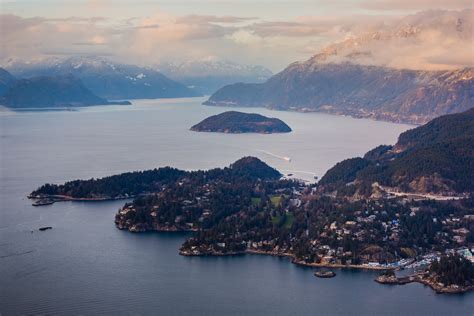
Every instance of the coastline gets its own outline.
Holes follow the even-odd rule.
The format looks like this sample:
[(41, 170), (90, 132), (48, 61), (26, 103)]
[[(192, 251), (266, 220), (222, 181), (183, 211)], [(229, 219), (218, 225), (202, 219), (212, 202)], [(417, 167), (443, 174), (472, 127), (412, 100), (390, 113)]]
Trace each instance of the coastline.
[(238, 130), (220, 129), (204, 129), (190, 128), (189, 130), (194, 132), (205, 133), (210, 133), (231, 134), (262, 134), (266, 135), (273, 134), (280, 134), (289, 133), (292, 131), (273, 131), (269, 132), (263, 131), (242, 131)]
[(382, 284), (391, 285), (403, 285), (411, 283), (419, 283), (429, 287), (438, 294), (457, 294), (466, 293), (474, 290), (474, 285), (466, 286), (459, 286), (455, 285), (445, 286), (439, 283), (432, 279), (430, 279), (429, 274), (424, 272), (422, 273), (417, 273), (403, 277), (387, 276), (382, 275), (376, 278), (375, 282)]
[(206, 101), (201, 104), (208, 106), (231, 108), (239, 107), (246, 108), (261, 108), (273, 111), (291, 112), (300, 113), (318, 113), (330, 115), (335, 116), (350, 117), (356, 119), (365, 119), (373, 121), (401, 124), (417, 126), (423, 125), (433, 119), (432, 117), (428, 117), (412, 118), (401, 116), (396, 116), (394, 117), (371, 112), (365, 113), (354, 113), (350, 112), (334, 111), (323, 109), (295, 108), (282, 108), (271, 106), (251, 106), (239, 104), (233, 104), (217, 102), (208, 102), (209, 100)]
[(150, 232), (196, 232), (200, 230), (197, 228), (192, 228), (190, 227), (188, 228), (172, 226), (161, 226), (155, 225), (151, 227), (150, 226), (146, 227), (133, 225), (131, 226), (127, 225), (127, 222), (125, 222), (115, 219), (115, 225), (117, 229), (121, 230), (125, 230), (129, 232), (135, 233)]
[(230, 256), (250, 254), (253, 255), (266, 255), (278, 257), (285, 257), (289, 258), (291, 263), (302, 266), (320, 268), (347, 269), (370, 270), (379, 271), (394, 270), (395, 268), (391, 267), (371, 266), (364, 264), (359, 265), (349, 264), (319, 263), (308, 263), (300, 260), (296, 260), (295, 256), (290, 253), (283, 253), (271, 251), (267, 251), (250, 249), (247, 249), (243, 251), (222, 253), (221, 252), (203, 253), (193, 253), (186, 251), (180, 250), (179, 254), (183, 256), (190, 256), (188, 257), (197, 256)]
[(72, 201), (87, 201), (91, 202), (96, 201), (106, 201), (121, 200), (135, 198), (135, 195), (129, 196), (125, 196), (109, 197), (109, 196), (90, 198), (78, 198), (70, 196), (64, 195), (34, 195), (28, 194), (27, 198), (35, 201), (32, 206), (38, 206), (49, 205), (53, 204), (57, 202)]
[[(291, 263), (302, 266), (318, 268), (339, 269), (370, 270), (377, 271), (397, 270), (393, 267), (371, 266), (364, 264), (358, 265), (350, 264), (346, 265), (342, 264), (320, 263), (308, 263), (300, 260), (296, 260), (293, 254), (289, 253), (281, 253), (269, 251), (255, 250), (247, 249), (246, 251), (223, 253), (217, 252), (202, 254), (194, 254), (180, 250), (179, 254), (183, 256), (227, 256), (251, 254), (252, 255), (267, 255), (279, 257), (285, 257), (289, 258)], [(399, 278), (395, 277), (378, 276), (374, 281), (380, 284), (393, 285), (402, 285), (416, 282), (429, 287), (438, 294), (460, 294), (469, 292), (474, 290), (474, 285), (466, 286), (444, 286), (433, 280), (426, 277), (427, 273), (420, 273)]]

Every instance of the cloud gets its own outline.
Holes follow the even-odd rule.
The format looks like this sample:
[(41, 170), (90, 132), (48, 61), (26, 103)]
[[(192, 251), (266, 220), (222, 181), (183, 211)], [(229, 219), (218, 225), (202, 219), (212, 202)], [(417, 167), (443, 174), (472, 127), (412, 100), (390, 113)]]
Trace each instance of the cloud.
[[(48, 54), (52, 51), (57, 51), (75, 53), (107, 53), (110, 48), (108, 46), (110, 34), (110, 27), (100, 24), (107, 20), (100, 18), (82, 18), (72, 17), (60, 19), (50, 19), (38, 17), (30, 18), (24, 18), (13, 15), (0, 15), (0, 28), (2, 48), (0, 51), (0, 58), (4, 59), (13, 57), (26, 59), (31, 58), (36, 58)], [(92, 48), (88, 46), (95, 46), (96, 48)]]
[(313, 36), (325, 32), (326, 28), (316, 25), (306, 23), (294, 22), (276, 21), (278, 22), (267, 22), (257, 23), (249, 27), (249, 29), (252, 29), (254, 33), (262, 37), (279, 36), (299, 37), (300, 36)]
[(255, 17), (245, 17), (227, 16), (223, 16), (201, 15), (187, 15), (176, 19), (177, 23), (194, 24), (220, 23), (230, 23), (230, 24), (246, 22), (258, 19)]
[(255, 35), (255, 33), (251, 31), (243, 30), (239, 30), (227, 37), (236, 43), (238, 44), (249, 45), (258, 43), (262, 41), (263, 39), (259, 36)]
[(360, 2), (360, 7), (367, 9), (374, 10), (386, 10), (384, 11), (398, 10), (413, 11), (424, 10), (447, 9), (456, 10), (469, 8), (473, 8), (473, 4), (472, 0), (404, 0), (365, 0)]
[[(313, 55), (322, 62), (341, 62), (346, 61), (403, 68), (432, 69), (472, 66), (473, 41), (474, 10), (430, 10), (415, 14), (407, 15), (390, 14), (386, 15), (371, 15), (367, 14), (349, 15), (301, 16), (288, 20), (276, 20), (268, 21), (253, 17), (202, 15), (187, 15), (181, 16), (160, 11), (145, 17), (131, 17), (127, 19), (116, 19), (101, 17), (71, 17), (55, 19), (39, 17), (26, 18), (9, 14), (0, 15), (0, 60), (15, 57), (26, 59), (54, 54), (61, 55), (113, 55), (115, 59), (129, 63), (152, 64), (162, 60), (177, 61), (215, 56), (249, 64), (262, 64), (276, 71), (297, 60), (305, 60)], [(349, 2), (358, 6), (388, 5), (389, 1), (373, 1)], [(415, 1), (419, 5), (426, 5), (432, 1)], [(90, 5), (103, 5), (107, 2), (98, 1)]]
[(340, 62), (349, 61), (364, 64), (377, 65), (400, 68), (419, 69), (441, 69), (465, 67), (474, 67), (474, 61), (472, 57), (474, 53), (474, 10), (464, 10), (460, 11), (429, 11), (394, 19), (381, 25), (376, 29), (369, 27), (365, 30), (359, 26), (354, 28), (358, 32), (349, 31), (350, 37), (331, 45), (327, 46), (313, 58), (323, 62)]

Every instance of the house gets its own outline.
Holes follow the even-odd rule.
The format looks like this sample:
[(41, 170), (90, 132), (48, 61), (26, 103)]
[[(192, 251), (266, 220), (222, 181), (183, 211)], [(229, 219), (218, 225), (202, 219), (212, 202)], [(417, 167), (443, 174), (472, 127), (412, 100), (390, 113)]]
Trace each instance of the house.
[(300, 207), (302, 203), (303, 202), (299, 199), (290, 199), (289, 202), (290, 206), (296, 207)]
[(326, 264), (330, 263), (335, 259), (331, 256), (325, 256), (321, 258), (321, 263)]
[(460, 235), (468, 235), (470, 231), (468, 229), (464, 228), (460, 228), (458, 229), (454, 229), (453, 232)]

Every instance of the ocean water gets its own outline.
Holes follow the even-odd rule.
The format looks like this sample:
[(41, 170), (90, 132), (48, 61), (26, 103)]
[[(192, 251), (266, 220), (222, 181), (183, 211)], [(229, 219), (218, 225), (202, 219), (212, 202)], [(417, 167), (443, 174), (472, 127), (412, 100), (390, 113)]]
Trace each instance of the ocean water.
[[(113, 222), (114, 214), (125, 201), (93, 202), (65, 202), (43, 207), (33, 207), (25, 195), (43, 183), (60, 183), (71, 179), (98, 177), (129, 171), (153, 168), (168, 165), (189, 170), (226, 166), (243, 156), (257, 156), (283, 173), (292, 173), (297, 177), (311, 181), (340, 160), (361, 155), (378, 144), (394, 144), (399, 133), (413, 126), (313, 113), (307, 114), (243, 108), (238, 110), (259, 113), (284, 120), (293, 129), (293, 133), (268, 135), (250, 134), (235, 135), (191, 132), (188, 128), (206, 117), (229, 109), (201, 106), (202, 98), (164, 100), (134, 100), (132, 106), (104, 106), (84, 108), (73, 111), (0, 111), (0, 315), (33, 314), (66, 314), (257, 315), (347, 314), (361, 315), (474, 315), (474, 293), (453, 296), (437, 295), (430, 289), (418, 284), (390, 287), (373, 282), (376, 272), (338, 270), (336, 279), (319, 279), (314, 277), (311, 269), (293, 265), (287, 259), (253, 255), (219, 258), (191, 258), (179, 256), (177, 250), (188, 234), (176, 233), (156, 233), (134, 234), (116, 229)], [(38, 227), (53, 226), (52, 230), (39, 232)], [(291, 156), (291, 163), (282, 158)]]

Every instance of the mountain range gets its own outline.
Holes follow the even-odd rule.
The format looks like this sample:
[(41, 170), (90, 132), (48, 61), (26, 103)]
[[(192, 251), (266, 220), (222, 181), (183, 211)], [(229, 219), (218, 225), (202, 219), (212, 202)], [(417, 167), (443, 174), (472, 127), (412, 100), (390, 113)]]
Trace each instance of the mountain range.
[(251, 83), (252, 82), (258, 83), (263, 82), (272, 76), (272, 72), (267, 68), (260, 66), (241, 65), (230, 61), (220, 60), (204, 60), (200, 61), (189, 61), (178, 63), (159, 63), (155, 68), (170, 78), (186, 85), (205, 95), (209, 95), (226, 85), (239, 82)]
[(378, 66), (362, 65), (348, 62), (336, 63), (322, 63), (317, 55), (307, 61), (294, 63), (262, 84), (247, 84), (241, 83), (225, 86), (212, 95), (204, 104), (227, 106), (260, 106), (282, 110), (317, 111), (398, 122), (421, 124), (441, 115), (465, 111), (474, 105), (474, 68), (467, 68), (455, 70), (435, 71), (402, 70)]
[(39, 76), (63, 76), (71, 74), (82, 80), (84, 86), (101, 98), (114, 100), (125, 99), (137, 99), (142, 98), (149, 99), (160, 98), (191, 97), (200, 96), (201, 94), (189, 88), (182, 84), (172, 80), (154, 69), (132, 65), (128, 65), (114, 62), (102, 57), (92, 57), (77, 56), (66, 58), (52, 58), (28, 62), (12, 60), (6, 63), (5, 68), (18, 78), (27, 78)]

